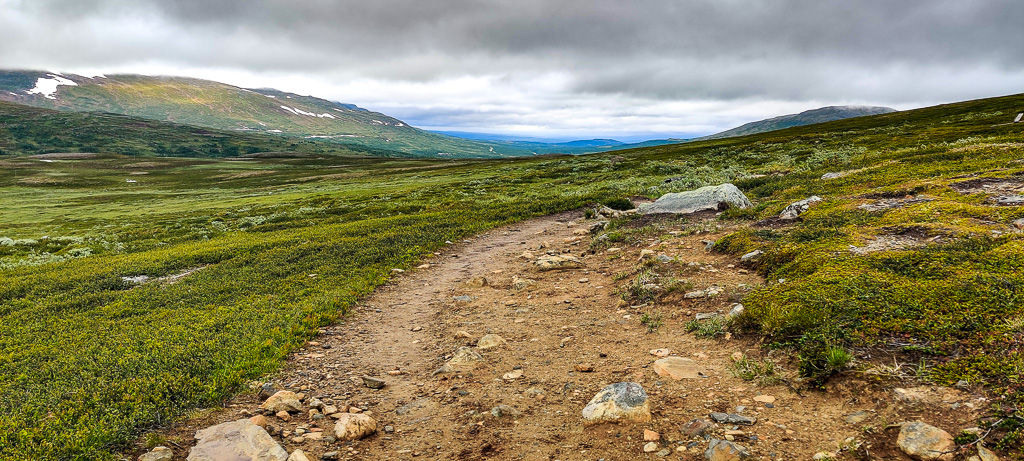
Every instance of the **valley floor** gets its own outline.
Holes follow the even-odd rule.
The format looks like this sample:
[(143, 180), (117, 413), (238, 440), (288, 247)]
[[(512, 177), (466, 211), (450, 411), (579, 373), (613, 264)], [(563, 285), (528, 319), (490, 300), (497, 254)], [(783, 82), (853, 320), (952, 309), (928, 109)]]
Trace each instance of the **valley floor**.
[[(769, 356), (756, 337), (732, 334), (704, 340), (685, 330), (697, 313), (727, 314), (744, 292), (764, 282), (735, 257), (708, 252), (703, 241), (715, 240), (735, 230), (708, 215), (634, 222), (655, 229), (641, 244), (611, 248), (583, 230), (596, 223), (575, 212), (544, 217), (492, 230), (449, 247), (419, 268), (399, 275), (361, 302), (354, 312), (297, 351), (270, 382), (277, 388), (304, 394), (304, 411), (285, 418), (266, 416), (267, 428), (289, 453), (300, 448), (313, 460), (335, 451), (338, 459), (369, 460), (429, 459), (576, 460), (703, 459), (709, 438), (731, 438), (750, 449), (755, 459), (808, 460), (818, 452), (870, 459), (907, 459), (895, 446), (899, 422), (921, 420), (955, 434), (975, 423), (976, 409), (984, 407), (984, 395), (958, 389), (924, 387), (851, 370), (830, 381), (826, 391), (800, 390), (786, 382), (742, 379), (734, 374), (736, 359), (775, 361), (781, 378), (796, 376), (794, 363), (782, 354)], [(583, 424), (581, 409), (606, 385), (618, 382), (639, 382), (649, 395), (653, 420), (642, 424)], [(166, 430), (158, 438), (184, 460), (198, 429), (262, 413), (255, 390)], [(328, 405), (365, 412), (377, 420), (377, 433), (360, 441), (328, 443), (334, 424), (330, 418), (315, 420), (307, 413), (313, 397)], [(658, 271), (661, 265), (685, 277), (686, 289), (662, 293), (651, 302), (626, 302), (620, 294), (644, 270)], [(433, 375), (460, 346), (473, 346), (485, 334), (499, 334), (508, 344), (480, 351), (486, 362), (474, 369)], [(656, 374), (654, 349), (668, 349), (671, 355), (693, 359), (703, 370), (705, 377), (676, 380)], [(693, 419), (708, 419), (710, 412), (737, 413), (757, 419), (753, 426), (713, 425), (705, 436), (687, 437), (680, 430)], [(583, 268), (540, 272), (534, 261), (544, 254), (571, 254), (582, 259)], [(362, 380), (364, 374), (387, 382), (381, 390), (369, 389)], [(645, 430), (657, 432), (660, 439), (645, 452)], [(686, 297), (684, 293), (709, 289), (722, 292), (706, 297)], [(896, 387), (913, 388), (898, 397)], [(880, 364), (892, 358), (874, 357)]]

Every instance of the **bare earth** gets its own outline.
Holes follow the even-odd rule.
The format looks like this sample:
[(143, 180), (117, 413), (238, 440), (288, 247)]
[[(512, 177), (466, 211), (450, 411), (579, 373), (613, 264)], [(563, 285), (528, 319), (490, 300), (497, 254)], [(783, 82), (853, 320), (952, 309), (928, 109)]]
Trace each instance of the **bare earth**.
[[(295, 414), (287, 422), (269, 415), (275, 437), (289, 452), (301, 448), (313, 460), (328, 452), (339, 451), (339, 459), (378, 460), (421, 459), (571, 460), (702, 459), (708, 444), (704, 437), (688, 438), (679, 431), (685, 423), (718, 411), (757, 417), (754, 426), (715, 425), (708, 435), (725, 439), (725, 430), (741, 430), (731, 437), (751, 450), (755, 459), (809, 460), (817, 452), (835, 453), (840, 447), (863, 443), (845, 458), (908, 459), (894, 448), (899, 429), (885, 426), (920, 419), (954, 434), (969, 426), (984, 402), (978, 394), (947, 388), (921, 388), (916, 402), (897, 401), (892, 388), (916, 386), (852, 371), (830, 382), (828, 390), (795, 392), (785, 384), (766, 386), (734, 377), (730, 371), (736, 351), (754, 359), (767, 357), (755, 337), (732, 336), (707, 341), (685, 332), (684, 325), (698, 313), (726, 313), (748, 288), (765, 282), (733, 257), (709, 253), (701, 240), (714, 240), (731, 231), (707, 215), (653, 221), (664, 229), (639, 246), (623, 246), (621, 252), (588, 251), (593, 235), (580, 232), (594, 222), (575, 212), (536, 219), (494, 230), (452, 246), (428, 262), (429, 266), (400, 274), (361, 303), (354, 313), (294, 354), (271, 383), (343, 408), (348, 405), (365, 411), (378, 421), (378, 433), (361, 441), (329, 444), (322, 439), (332, 432), (332, 419), (318, 425), (305, 414)], [(684, 299), (682, 291), (668, 294), (645, 306), (629, 306), (616, 292), (633, 277), (615, 280), (617, 274), (637, 268), (644, 248), (675, 259), (668, 263), (696, 290), (718, 285), (725, 291), (710, 298)], [(603, 386), (622, 381), (641, 383), (649, 395), (653, 419), (650, 423), (584, 425), (580, 411)], [(221, 409), (207, 412), (162, 432), (177, 457), (185, 458), (196, 430), (259, 413), (255, 393), (241, 395)], [(503, 347), (480, 351), (487, 363), (469, 372), (432, 375), (459, 346), (475, 346), (477, 339), (491, 332), (508, 341)], [(708, 377), (674, 380), (654, 373), (652, 349), (669, 349), (672, 355), (694, 359)], [(583, 258), (584, 268), (540, 273), (524, 254), (567, 253)], [(664, 324), (652, 332), (639, 322), (642, 314), (662, 313)], [(645, 428), (661, 434), (655, 452), (643, 452)], [(360, 379), (364, 374), (386, 380), (386, 388), (369, 390)], [(494, 417), (490, 409), (505, 403), (521, 415)], [(790, 358), (772, 355), (788, 376), (796, 369)], [(868, 412), (863, 422), (848, 423), (845, 416), (861, 410)], [(299, 426), (323, 435), (293, 437)], [(534, 281), (526, 286), (513, 287), (513, 277)], [(690, 235), (694, 226), (708, 228), (710, 232)], [(469, 332), (471, 338), (456, 337), (459, 331)]]

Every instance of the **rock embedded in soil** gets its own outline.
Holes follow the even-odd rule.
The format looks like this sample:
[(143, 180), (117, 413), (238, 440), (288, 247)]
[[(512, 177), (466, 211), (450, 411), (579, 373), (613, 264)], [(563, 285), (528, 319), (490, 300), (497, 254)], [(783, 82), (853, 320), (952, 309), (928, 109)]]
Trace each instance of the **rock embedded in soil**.
[(386, 386), (386, 382), (380, 379), (368, 376), (362, 376), (361, 378), (364, 384), (367, 388), (374, 389), (382, 389)]
[(979, 444), (977, 447), (978, 454), (978, 458), (982, 461), (999, 461), (999, 457), (993, 452), (984, 447)]
[(859, 424), (867, 419), (872, 415), (866, 411), (858, 411), (845, 416), (846, 423), (851, 424)]
[(142, 455), (138, 459), (138, 461), (171, 461), (173, 458), (173, 451), (167, 447), (163, 446), (158, 446), (151, 451)]
[(585, 373), (589, 373), (594, 371), (594, 365), (590, 363), (579, 363), (574, 366), (575, 371)]
[(741, 256), (741, 262), (750, 262), (757, 261), (765, 253), (761, 250), (755, 250)]
[(815, 195), (803, 200), (795, 202), (789, 205), (783, 210), (779, 216), (780, 219), (787, 220), (795, 220), (802, 214), (808, 210), (813, 203), (819, 202), (823, 199)]
[(711, 439), (709, 447), (705, 452), (705, 458), (710, 461), (736, 461), (749, 458), (751, 456), (747, 448), (733, 442), (715, 439)]
[(539, 258), (534, 262), (537, 269), (541, 271), (557, 270), (576, 269), (584, 267), (582, 263), (577, 257), (569, 255), (546, 255)]
[(287, 461), (310, 461), (306, 454), (300, 449), (296, 449), (287, 459)]
[(638, 213), (645, 214), (664, 213), (687, 214), (705, 210), (724, 210), (732, 207), (744, 209), (753, 206), (749, 199), (734, 185), (730, 183), (726, 183), (716, 186), (706, 186), (695, 190), (666, 194), (657, 199), (654, 203), (642, 204), (638, 207)]
[(501, 404), (494, 407), (490, 410), (491, 415), (497, 418), (508, 416), (515, 417), (520, 416), (522, 413), (514, 408), (506, 404)]
[(690, 438), (700, 436), (713, 426), (709, 421), (698, 418), (690, 421), (682, 426), (680, 432), (685, 436)]
[(754, 401), (762, 403), (770, 404), (774, 404), (776, 400), (777, 399), (773, 396), (769, 395), (758, 395), (753, 398)]
[(911, 422), (903, 425), (897, 439), (897, 444), (902, 451), (912, 458), (921, 461), (950, 461), (954, 459), (954, 453), (956, 446), (952, 436), (948, 432), (922, 422)]
[(671, 356), (654, 361), (653, 370), (660, 376), (675, 380), (700, 378), (704, 371), (696, 362), (690, 359), (676, 356)]
[(480, 339), (477, 344), (477, 348), (483, 350), (495, 348), (500, 347), (508, 343), (500, 335), (492, 334), (487, 334)]
[(265, 383), (261, 385), (258, 397), (261, 402), (265, 401), (275, 394), (277, 391), (272, 383)]
[(194, 436), (199, 441), (191, 450), (187, 458), (188, 461), (211, 461), (234, 460), (287, 461), (288, 453), (262, 428), (254, 424), (248, 419), (236, 420), (238, 421), (227, 422), (198, 431)]
[(286, 412), (301, 412), (303, 408), (298, 395), (293, 392), (283, 390), (274, 394), (263, 403), (260, 408), (273, 413)]
[(643, 422), (650, 421), (651, 416), (648, 397), (641, 384), (628, 382), (621, 382), (607, 386), (595, 395), (583, 410), (582, 415), (585, 421), (590, 422), (616, 421)]
[(661, 437), (659, 433), (655, 431), (648, 429), (644, 429), (643, 434), (644, 441), (649, 441), (647, 442), (655, 441), (659, 441)]
[(364, 414), (341, 413), (335, 424), (334, 433), (337, 440), (344, 441), (360, 440), (376, 432), (377, 428), (377, 422), (372, 418)]
[(471, 348), (463, 346), (458, 349), (451, 359), (435, 371), (434, 375), (445, 373), (449, 373), (460, 370), (475, 368), (486, 361), (478, 352)]
[(709, 414), (710, 419), (716, 422), (724, 424), (749, 425), (754, 425), (756, 422), (756, 418), (743, 416), (742, 415), (717, 412), (713, 412)]

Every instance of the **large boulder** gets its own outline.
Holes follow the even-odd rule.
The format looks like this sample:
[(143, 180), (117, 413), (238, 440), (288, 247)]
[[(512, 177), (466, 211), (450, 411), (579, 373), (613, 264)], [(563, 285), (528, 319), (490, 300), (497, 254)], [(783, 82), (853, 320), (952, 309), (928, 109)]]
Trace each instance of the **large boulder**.
[(198, 431), (194, 436), (199, 441), (191, 450), (187, 458), (188, 461), (221, 461), (225, 460), (254, 461), (286, 461), (288, 457), (287, 451), (283, 448), (262, 428), (254, 424), (248, 418), (235, 421), (224, 423)]
[(640, 384), (627, 382), (621, 382), (607, 386), (598, 393), (594, 397), (582, 411), (582, 415), (585, 421), (590, 422), (617, 421), (643, 422), (650, 421), (651, 416), (647, 394)]
[(950, 461), (954, 459), (954, 452), (956, 448), (956, 444), (953, 438), (948, 432), (922, 422), (911, 422), (903, 425), (897, 440), (897, 444), (903, 452), (914, 459), (922, 461)]
[(335, 423), (334, 433), (339, 441), (344, 441), (359, 440), (376, 432), (377, 428), (377, 422), (372, 418), (364, 414), (342, 413)]
[(754, 206), (749, 200), (737, 187), (730, 183), (726, 183), (716, 186), (707, 186), (691, 191), (665, 194), (654, 202), (649, 204), (643, 204), (638, 207), (638, 211), (643, 214), (664, 213), (686, 214), (706, 210), (723, 210), (731, 207), (746, 208)]

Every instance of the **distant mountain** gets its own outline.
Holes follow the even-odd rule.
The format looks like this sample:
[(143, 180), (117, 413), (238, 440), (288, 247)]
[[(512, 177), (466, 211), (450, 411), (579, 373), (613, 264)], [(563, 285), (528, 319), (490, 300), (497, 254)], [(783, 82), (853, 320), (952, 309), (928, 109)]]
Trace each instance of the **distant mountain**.
[(786, 115), (748, 123), (735, 128), (711, 135), (696, 139), (701, 140), (719, 139), (773, 131), (797, 126), (801, 126), (863, 116), (885, 114), (897, 111), (893, 108), (874, 106), (830, 106), (806, 111), (796, 114)]
[(115, 75), (88, 77), (78, 75), (35, 71), (0, 71), (0, 100), (42, 108), (81, 112), (105, 112), (218, 129), (279, 135), (325, 140), (342, 144), (409, 153), (427, 157), (490, 157), (530, 155), (529, 150), (462, 139), (417, 129), (398, 119), (352, 105), (270, 89), (248, 89), (206, 80), (177, 77), (158, 77), (138, 75)]

